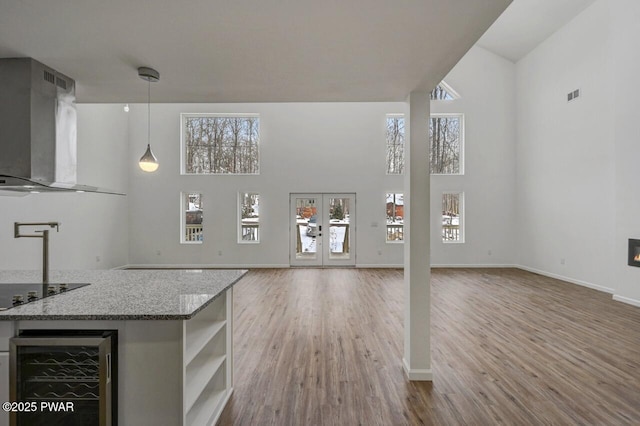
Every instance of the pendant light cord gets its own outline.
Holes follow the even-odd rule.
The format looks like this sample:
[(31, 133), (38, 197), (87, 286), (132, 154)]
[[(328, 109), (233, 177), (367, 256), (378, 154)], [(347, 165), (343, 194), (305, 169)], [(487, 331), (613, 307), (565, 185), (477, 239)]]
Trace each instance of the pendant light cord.
[(151, 81), (149, 78), (148, 83), (148, 146), (150, 146), (150, 85)]

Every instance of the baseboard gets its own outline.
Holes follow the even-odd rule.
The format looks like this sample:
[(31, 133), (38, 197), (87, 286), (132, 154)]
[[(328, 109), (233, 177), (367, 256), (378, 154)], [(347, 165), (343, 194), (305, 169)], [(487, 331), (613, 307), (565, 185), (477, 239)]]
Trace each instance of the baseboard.
[(580, 280), (573, 279), (568, 277), (544, 271), (522, 265), (515, 265), (514, 267), (530, 272), (571, 283), (589, 288), (611, 294), (613, 294), (615, 290), (611, 288), (606, 287), (595, 284)]
[(640, 307), (640, 300), (638, 300), (614, 294), (612, 298), (613, 298), (613, 300), (628, 304), (633, 306)]
[(355, 267), (358, 268), (394, 268), (392, 269), (404, 268), (404, 264), (356, 264)]
[(411, 381), (432, 381), (432, 369), (410, 369), (407, 362), (404, 356), (402, 360), (403, 364), (403, 369), (407, 378)]
[(113, 269), (131, 269), (135, 268), (140, 269), (247, 269), (251, 268), (255, 269), (280, 268), (288, 268), (291, 266), (287, 264), (129, 264)]
[(518, 266), (513, 264), (432, 264), (431, 267), (432, 269), (437, 268), (518, 268)]

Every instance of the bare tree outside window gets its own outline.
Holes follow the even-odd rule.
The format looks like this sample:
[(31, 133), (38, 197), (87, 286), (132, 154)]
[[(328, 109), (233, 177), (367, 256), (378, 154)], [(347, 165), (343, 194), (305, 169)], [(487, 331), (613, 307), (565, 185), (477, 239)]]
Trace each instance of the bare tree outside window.
[(254, 116), (224, 116), (202, 115), (183, 115), (184, 172), (188, 174), (259, 174), (259, 118)]
[(249, 242), (256, 243), (260, 241), (260, 234), (259, 207), (260, 195), (256, 193), (249, 193), (241, 192), (239, 196), (240, 221), (239, 226), (239, 236), (238, 243), (244, 243)]
[(430, 99), (433, 100), (454, 100), (455, 98), (444, 86), (443, 84), (440, 84), (434, 88), (430, 93)]
[(430, 119), (430, 170), (431, 174), (462, 174), (461, 159), (462, 161), (462, 115), (432, 115)]
[(404, 168), (404, 146), (405, 124), (405, 120), (403, 116), (387, 116), (387, 128), (386, 135), (387, 145), (386, 154), (387, 174), (403, 174)]
[(442, 238), (443, 242), (463, 242), (462, 215), (463, 210), (461, 205), (463, 201), (463, 193), (442, 193)]
[(387, 227), (386, 238), (386, 242), (403, 242), (404, 220), (404, 199), (402, 193), (388, 193), (385, 195), (386, 201), (386, 229)]
[(198, 193), (181, 193), (182, 211), (182, 234), (181, 243), (202, 243), (203, 239), (203, 211), (202, 194)]

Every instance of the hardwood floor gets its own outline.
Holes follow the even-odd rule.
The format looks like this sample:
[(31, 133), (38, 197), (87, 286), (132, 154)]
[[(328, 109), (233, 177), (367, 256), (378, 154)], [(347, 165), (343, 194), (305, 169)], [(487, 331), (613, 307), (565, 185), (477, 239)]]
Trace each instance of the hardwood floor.
[(339, 269), (286, 269), (278, 270), (253, 270), (234, 287), (235, 307), (235, 391), (218, 424), (225, 425), (536, 425), (541, 424), (640, 425), (640, 309), (611, 300), (610, 295), (515, 269), (433, 269), (432, 274), (432, 353), (433, 383), (406, 381), (402, 368), (403, 338), (403, 279), (401, 270)]

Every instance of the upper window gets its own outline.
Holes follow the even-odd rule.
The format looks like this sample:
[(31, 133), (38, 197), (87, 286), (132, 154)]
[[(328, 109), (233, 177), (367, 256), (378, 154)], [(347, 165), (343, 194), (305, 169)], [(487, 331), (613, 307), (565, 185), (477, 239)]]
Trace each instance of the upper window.
[(203, 114), (182, 114), (182, 152), (183, 156), (182, 169), (183, 174), (259, 174), (259, 117), (255, 115), (225, 115)]
[(405, 123), (404, 116), (400, 115), (387, 115), (386, 136), (386, 156), (387, 174), (402, 174), (404, 167), (404, 145)]
[(432, 114), (430, 120), (430, 168), (431, 174), (464, 174), (463, 167), (463, 116), (460, 114)]
[(460, 96), (446, 83), (443, 81), (435, 87), (430, 93), (430, 99), (438, 101), (439, 100), (452, 100), (459, 99)]

